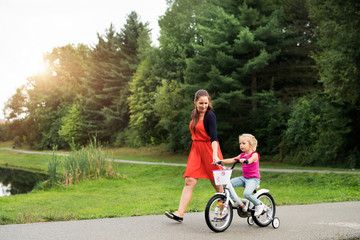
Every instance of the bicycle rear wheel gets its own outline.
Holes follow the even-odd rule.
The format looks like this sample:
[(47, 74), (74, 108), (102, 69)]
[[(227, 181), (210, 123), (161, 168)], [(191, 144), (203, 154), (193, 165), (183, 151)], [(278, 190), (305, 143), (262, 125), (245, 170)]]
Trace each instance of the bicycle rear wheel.
[(214, 195), (208, 202), (205, 209), (205, 219), (207, 224), (209, 228), (215, 232), (222, 232), (226, 230), (231, 224), (233, 216), (233, 209), (231, 204), (227, 205), (227, 210), (224, 211), (225, 207), (226, 209), (225, 203), (226, 197), (223, 195)]
[(263, 193), (257, 198), (264, 204), (265, 204), (264, 212), (260, 215), (257, 217), (254, 216), (254, 212), (252, 210), (252, 217), (254, 221), (257, 225), (261, 227), (265, 227), (269, 225), (273, 220), (275, 216), (276, 207), (275, 206), (275, 202), (272, 196), (268, 193)]

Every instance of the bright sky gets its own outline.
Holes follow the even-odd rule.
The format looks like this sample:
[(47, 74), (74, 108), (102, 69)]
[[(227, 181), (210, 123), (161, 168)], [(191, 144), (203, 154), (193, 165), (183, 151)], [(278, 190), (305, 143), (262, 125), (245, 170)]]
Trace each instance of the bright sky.
[(0, 119), (4, 118), (3, 111), (5, 102), (15, 93), (17, 88), (26, 83), (26, 78), (31, 76), (41, 69), (42, 54), (51, 52), (54, 47), (59, 47), (68, 44), (74, 44), (83, 43), (93, 47), (97, 42), (97, 33), (104, 34), (112, 22), (118, 32), (125, 24), (127, 15), (132, 11), (136, 11), (142, 22), (149, 22), (150, 29), (152, 29), (152, 38), (155, 45), (159, 34), (158, 20), (159, 16), (164, 15), (166, 10), (166, 0), (46, 0), (0, 0), (0, 32), (1, 36), (0, 41)]

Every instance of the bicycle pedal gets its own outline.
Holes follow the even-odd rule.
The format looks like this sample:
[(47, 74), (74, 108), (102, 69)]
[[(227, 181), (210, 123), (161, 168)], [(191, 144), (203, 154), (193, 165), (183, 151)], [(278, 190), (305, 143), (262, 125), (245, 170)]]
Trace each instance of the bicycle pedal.
[(238, 208), (238, 215), (243, 218), (246, 218), (251, 216), (251, 212), (247, 211), (244, 212), (241, 208)]

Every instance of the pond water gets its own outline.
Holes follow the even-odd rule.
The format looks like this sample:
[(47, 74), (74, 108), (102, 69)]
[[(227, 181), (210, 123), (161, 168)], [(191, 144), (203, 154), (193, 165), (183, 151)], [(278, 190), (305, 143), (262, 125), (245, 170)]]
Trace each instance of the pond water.
[(0, 197), (19, 194), (27, 193), (31, 191), (37, 184), (47, 179), (47, 174), (36, 173), (20, 170), (10, 169), (4, 168), (0, 168)]

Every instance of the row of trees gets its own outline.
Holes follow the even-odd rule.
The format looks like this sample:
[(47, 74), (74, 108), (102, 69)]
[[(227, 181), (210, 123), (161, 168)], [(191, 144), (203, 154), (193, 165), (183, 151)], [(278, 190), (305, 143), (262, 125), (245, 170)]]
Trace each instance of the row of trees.
[(55, 48), (43, 58), (48, 67), (48, 71), (29, 77), (27, 86), (20, 87), (7, 104), (5, 109), (13, 123), (7, 127), (7, 138), (19, 136), (34, 148), (49, 148), (55, 145), (64, 149), (73, 141), (80, 145), (86, 144), (93, 136), (113, 146), (139, 146), (165, 143), (172, 151), (188, 151), (190, 141), (188, 126), (193, 105), (193, 95), (197, 89), (207, 89), (212, 97), (217, 119), (220, 144), (225, 155), (232, 155), (238, 152), (237, 135), (244, 132), (253, 133), (260, 142), (259, 151), (268, 159), (306, 165), (342, 165), (348, 167), (359, 166), (359, 100), (359, 38), (360, 4), (355, 0), (349, 0), (341, 4), (334, 0), (324, 1), (314, 0), (170, 0), (165, 14), (159, 18), (160, 29), (159, 46), (152, 46), (148, 25), (141, 22), (135, 12), (129, 13), (126, 23), (118, 33), (111, 24), (103, 36), (98, 33), (98, 42), (95, 46), (71, 45)]

